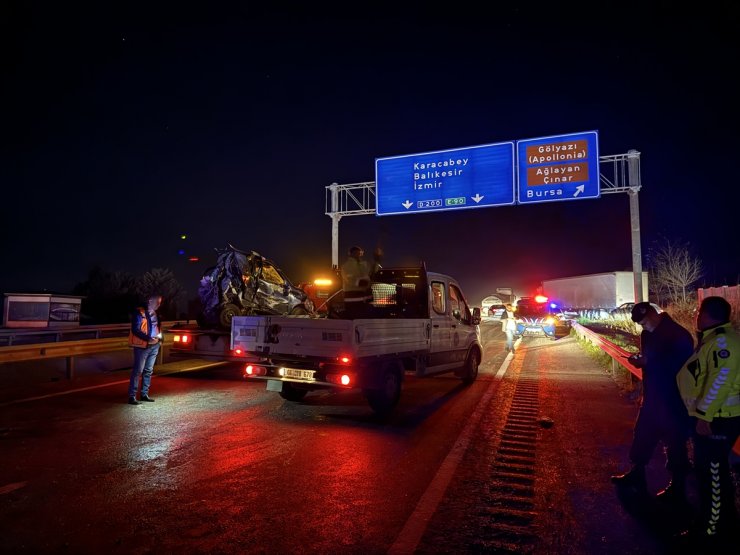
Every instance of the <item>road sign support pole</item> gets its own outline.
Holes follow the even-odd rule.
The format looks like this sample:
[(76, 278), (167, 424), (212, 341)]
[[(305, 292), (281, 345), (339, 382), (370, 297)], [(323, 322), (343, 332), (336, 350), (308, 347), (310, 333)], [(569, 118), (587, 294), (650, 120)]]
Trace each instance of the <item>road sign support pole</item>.
[(332, 268), (335, 269), (339, 267), (339, 259), (338, 254), (339, 246), (339, 223), (341, 216), (339, 213), (339, 197), (338, 184), (335, 183), (330, 186), (331, 194), (331, 213), (330, 215), (332, 223)]
[(634, 286), (634, 292), (635, 302), (641, 302), (645, 300), (643, 296), (642, 264), (639, 209), (639, 202), (638, 195), (641, 185), (640, 181), (639, 152), (631, 149), (628, 153), (628, 167), (630, 214), (631, 229), (632, 259)]

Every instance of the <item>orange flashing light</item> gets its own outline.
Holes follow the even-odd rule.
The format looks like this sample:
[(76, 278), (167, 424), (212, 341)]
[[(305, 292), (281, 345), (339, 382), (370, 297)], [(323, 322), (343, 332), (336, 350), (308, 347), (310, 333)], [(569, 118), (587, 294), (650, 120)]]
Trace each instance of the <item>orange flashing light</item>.
[(319, 278), (314, 280), (314, 285), (319, 286), (328, 286), (332, 285), (332, 279)]
[(547, 297), (543, 295), (536, 295), (535, 297), (535, 301), (538, 303), (544, 303), (548, 301), (548, 297)]

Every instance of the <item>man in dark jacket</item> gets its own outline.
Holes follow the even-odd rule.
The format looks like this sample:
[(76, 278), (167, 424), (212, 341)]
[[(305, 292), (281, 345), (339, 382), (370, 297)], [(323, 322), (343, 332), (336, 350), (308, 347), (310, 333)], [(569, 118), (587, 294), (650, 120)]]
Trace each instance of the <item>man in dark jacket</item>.
[(633, 465), (631, 470), (623, 474), (612, 476), (612, 483), (633, 488), (641, 495), (648, 495), (645, 469), (658, 443), (663, 442), (666, 448), (666, 467), (672, 475), (669, 485), (658, 493), (658, 499), (685, 502), (685, 480), (690, 468), (687, 447), (690, 423), (676, 383), (676, 375), (693, 352), (693, 339), (689, 331), (678, 324), (665, 312), (658, 314), (655, 308), (648, 302), (634, 304), (632, 311), (632, 320), (642, 326), (643, 330), (640, 337), (641, 353), (630, 357), (631, 362), (637, 367), (642, 369), (642, 401), (635, 426), (630, 456)]
[(133, 349), (133, 364), (131, 372), (128, 396), (128, 403), (132, 405), (139, 405), (136, 396), (141, 379), (141, 401), (148, 402), (155, 401), (148, 395), (154, 366), (162, 340), (161, 324), (157, 312), (162, 302), (162, 296), (154, 294), (148, 297), (146, 306), (140, 306), (133, 312), (129, 337), (129, 344)]

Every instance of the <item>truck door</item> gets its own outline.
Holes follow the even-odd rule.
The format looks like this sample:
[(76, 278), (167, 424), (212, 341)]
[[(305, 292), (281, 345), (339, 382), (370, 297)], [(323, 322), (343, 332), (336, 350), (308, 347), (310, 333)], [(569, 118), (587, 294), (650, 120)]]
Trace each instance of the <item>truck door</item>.
[(450, 344), (451, 343), (452, 358), (458, 365), (464, 363), (467, 354), (468, 348), (476, 339), (478, 334), (478, 327), (473, 324), (472, 313), (459, 287), (453, 283), (449, 283), (450, 308), (451, 322), (450, 326), (451, 330)]
[(447, 282), (438, 280), (431, 280), (430, 287), (432, 297), (431, 326), (431, 338), (429, 367), (440, 369), (444, 367), (454, 367), (454, 362), (452, 348), (452, 320), (450, 316), (449, 297)]

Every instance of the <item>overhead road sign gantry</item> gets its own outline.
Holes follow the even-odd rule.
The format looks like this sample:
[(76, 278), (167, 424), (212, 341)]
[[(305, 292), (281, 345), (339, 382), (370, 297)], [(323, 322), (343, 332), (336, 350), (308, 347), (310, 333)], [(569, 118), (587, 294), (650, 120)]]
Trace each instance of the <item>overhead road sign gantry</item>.
[(492, 144), (376, 159), (376, 212), (378, 216), (511, 205), (515, 203), (514, 142)]
[(518, 203), (522, 204), (595, 198), (600, 196), (599, 158), (598, 151), (598, 133), (593, 131), (579, 133), (529, 139), (517, 141)]

